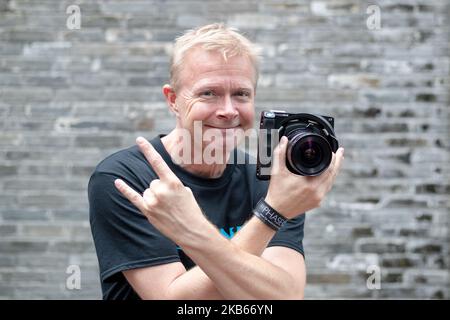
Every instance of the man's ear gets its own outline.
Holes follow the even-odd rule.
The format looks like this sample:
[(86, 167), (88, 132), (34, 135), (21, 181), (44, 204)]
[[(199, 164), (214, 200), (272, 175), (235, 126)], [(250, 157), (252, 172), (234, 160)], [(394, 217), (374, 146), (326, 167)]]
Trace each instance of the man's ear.
[(175, 102), (176, 100), (176, 94), (174, 90), (169, 84), (165, 84), (162, 90), (164, 95), (166, 99), (166, 101), (171, 111), (177, 116), (179, 115), (178, 110), (178, 109)]

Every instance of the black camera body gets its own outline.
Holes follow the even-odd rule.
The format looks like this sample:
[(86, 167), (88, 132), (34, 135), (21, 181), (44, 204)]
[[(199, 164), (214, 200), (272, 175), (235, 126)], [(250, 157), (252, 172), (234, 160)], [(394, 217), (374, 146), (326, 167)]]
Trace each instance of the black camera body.
[(339, 146), (337, 139), (334, 132), (334, 118), (329, 116), (324, 116), (305, 113), (288, 113), (283, 111), (273, 110), (261, 112), (260, 127), (258, 142), (257, 168), (256, 173), (258, 179), (262, 180), (266, 180), (270, 179), (270, 172), (272, 165), (272, 153), (282, 136), (288, 137), (288, 144), (286, 154), (286, 167), (292, 172), (299, 175), (308, 176), (315, 176), (319, 175), (329, 167), (332, 159), (332, 153), (336, 152)]

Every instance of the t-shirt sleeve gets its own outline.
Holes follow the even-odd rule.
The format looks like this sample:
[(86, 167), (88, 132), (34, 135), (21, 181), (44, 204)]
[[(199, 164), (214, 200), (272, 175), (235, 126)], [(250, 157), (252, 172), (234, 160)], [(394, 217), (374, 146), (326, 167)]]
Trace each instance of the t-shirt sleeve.
[(121, 178), (131, 187), (138, 192), (143, 192), (136, 183), (110, 173), (94, 172), (89, 182), (88, 191), (91, 229), (99, 262), (101, 280), (105, 281), (114, 275), (125, 270), (145, 267), (180, 261), (176, 244), (159, 232), (136, 207), (117, 190), (113, 183), (116, 178)]
[(303, 245), (304, 229), (305, 218), (305, 214), (301, 214), (295, 218), (287, 221), (282, 227), (275, 235), (269, 243), (267, 247), (274, 246), (281, 246), (288, 247), (295, 250), (304, 256), (305, 256)]

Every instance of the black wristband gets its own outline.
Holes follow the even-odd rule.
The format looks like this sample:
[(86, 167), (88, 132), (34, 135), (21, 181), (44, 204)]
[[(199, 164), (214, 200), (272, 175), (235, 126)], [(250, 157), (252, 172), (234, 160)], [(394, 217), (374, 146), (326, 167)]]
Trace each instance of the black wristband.
[(279, 230), (287, 220), (286, 218), (279, 213), (268, 204), (261, 198), (253, 210), (254, 215), (256, 216), (275, 231)]

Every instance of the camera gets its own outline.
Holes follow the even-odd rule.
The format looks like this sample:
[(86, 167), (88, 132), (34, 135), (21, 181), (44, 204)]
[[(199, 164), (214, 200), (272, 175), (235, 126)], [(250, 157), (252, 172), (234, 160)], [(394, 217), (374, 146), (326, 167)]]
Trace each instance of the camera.
[(334, 132), (334, 118), (329, 116), (317, 115), (306, 113), (288, 113), (284, 111), (272, 110), (261, 112), (260, 127), (258, 139), (257, 169), (256, 172), (257, 178), (261, 180), (269, 180), (272, 160), (272, 153), (282, 136), (288, 137), (288, 144), (286, 154), (286, 167), (293, 173), (304, 176), (315, 176), (319, 175), (329, 167), (332, 159), (332, 153), (337, 151), (339, 145)]

